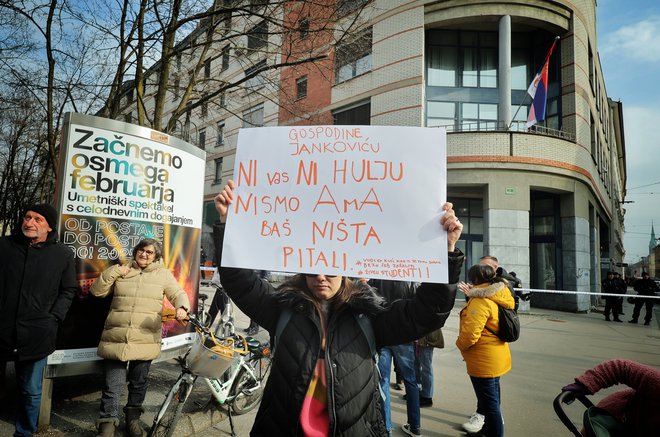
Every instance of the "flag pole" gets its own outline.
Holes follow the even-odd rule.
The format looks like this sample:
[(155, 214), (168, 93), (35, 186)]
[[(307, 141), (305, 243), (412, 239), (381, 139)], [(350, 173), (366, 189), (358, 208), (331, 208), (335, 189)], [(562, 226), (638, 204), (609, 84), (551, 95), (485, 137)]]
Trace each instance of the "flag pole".
[(519, 111), (526, 99), (527, 94), (528, 95), (525, 91), (525, 98), (523, 98), (521, 102), (518, 106), (516, 111), (513, 116), (507, 128), (507, 131), (510, 130), (513, 123)]
[[(507, 128), (509, 131), (520, 109), (525, 101), (527, 96), (529, 95), (528, 92), (525, 92), (525, 96), (522, 100), (518, 106), (516, 111), (509, 124)], [(546, 56), (544, 63), (541, 68), (543, 68), (543, 66), (548, 60), (552, 52), (557, 41), (560, 40), (560, 36), (556, 36), (553, 41), (553, 43)], [(529, 96), (532, 97), (532, 102), (533, 100), (533, 96)]]

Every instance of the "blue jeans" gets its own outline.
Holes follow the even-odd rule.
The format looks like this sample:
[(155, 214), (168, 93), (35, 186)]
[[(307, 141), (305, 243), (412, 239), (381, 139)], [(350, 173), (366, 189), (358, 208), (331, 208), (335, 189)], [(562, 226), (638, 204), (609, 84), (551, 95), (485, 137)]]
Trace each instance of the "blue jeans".
[(42, 390), (43, 371), (46, 365), (47, 357), (45, 357), (37, 360), (23, 361), (15, 361), (15, 367), (18, 390), (18, 402), (14, 436), (18, 437), (27, 436), (31, 436), (37, 432), (37, 424), (39, 413)]
[(420, 377), (421, 389), (420, 396), (426, 398), (433, 398), (434, 385), (433, 362), (432, 364), (434, 347), (421, 346), (419, 349), (419, 353), (418, 357), (420, 368)]
[(381, 377), (380, 382), (382, 392), (384, 396), (383, 411), (386, 427), (388, 433), (392, 431), (389, 386), (390, 384), (391, 364), (392, 358), (394, 358), (396, 365), (399, 370), (404, 383), (406, 395), (408, 424), (414, 432), (419, 432), (420, 428), (420, 415), (419, 390), (415, 373), (415, 350), (413, 342), (407, 344), (385, 347), (380, 350), (378, 365)]
[(477, 411), (485, 417), (485, 421), (484, 426), (480, 432), (487, 437), (504, 437), (504, 428), (500, 406), (501, 399), (500, 394), (500, 377), (490, 378), (480, 378), (470, 376), (471, 381), (477, 398)]

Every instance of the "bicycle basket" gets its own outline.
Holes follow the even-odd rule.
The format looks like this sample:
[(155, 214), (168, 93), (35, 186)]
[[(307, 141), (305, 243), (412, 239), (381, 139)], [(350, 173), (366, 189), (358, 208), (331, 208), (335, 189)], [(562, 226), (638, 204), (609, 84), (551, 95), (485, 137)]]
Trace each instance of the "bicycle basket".
[(203, 377), (216, 379), (221, 377), (224, 372), (229, 368), (232, 361), (237, 354), (233, 347), (233, 339), (229, 338), (222, 341), (206, 338), (207, 342), (205, 342), (205, 336), (197, 333), (194, 343), (186, 356), (186, 366), (195, 374)]

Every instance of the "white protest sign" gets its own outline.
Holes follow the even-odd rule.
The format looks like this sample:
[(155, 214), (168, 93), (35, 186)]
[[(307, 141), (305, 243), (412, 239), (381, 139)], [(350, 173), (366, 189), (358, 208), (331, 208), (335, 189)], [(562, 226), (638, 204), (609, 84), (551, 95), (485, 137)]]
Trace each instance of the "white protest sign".
[(234, 179), (236, 184), (235, 199), (229, 210), (222, 257), (222, 266), (293, 272), (339, 274), (354, 277), (433, 282), (448, 281), (446, 233), (440, 225), (443, 204), (446, 200), (446, 134), (443, 129), (433, 128), (378, 126), (294, 126), (244, 129), (239, 132)]

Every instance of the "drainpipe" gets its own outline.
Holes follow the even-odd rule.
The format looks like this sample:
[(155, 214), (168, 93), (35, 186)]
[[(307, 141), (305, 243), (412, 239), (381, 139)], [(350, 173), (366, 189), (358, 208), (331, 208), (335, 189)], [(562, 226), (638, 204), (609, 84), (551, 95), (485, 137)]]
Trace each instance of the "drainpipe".
[(499, 54), (498, 77), (499, 104), (498, 107), (498, 125), (507, 128), (511, 123), (511, 17), (507, 15), (500, 18), (499, 23)]

